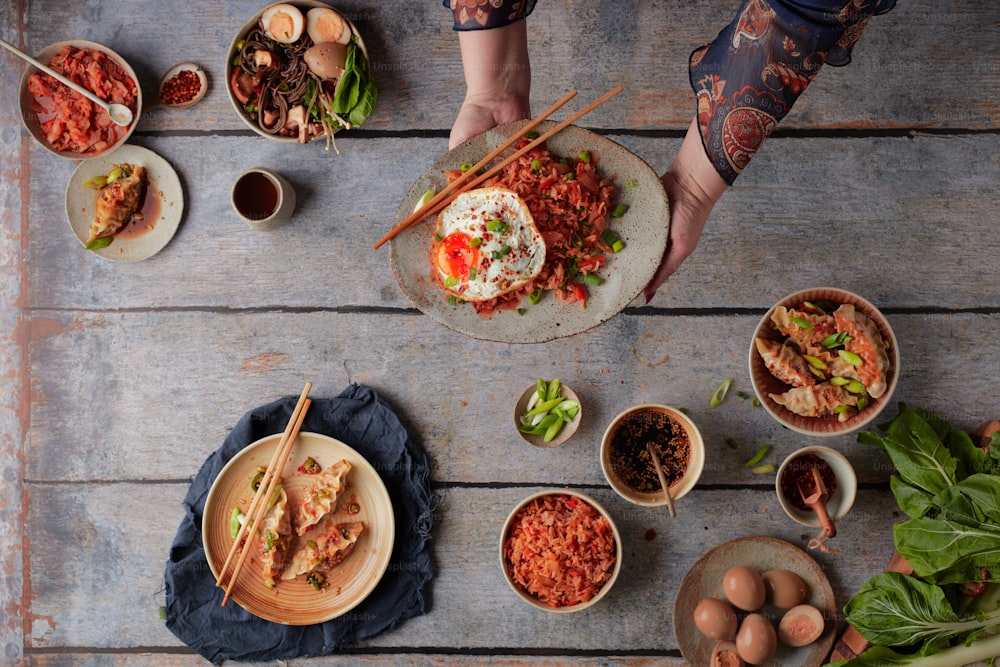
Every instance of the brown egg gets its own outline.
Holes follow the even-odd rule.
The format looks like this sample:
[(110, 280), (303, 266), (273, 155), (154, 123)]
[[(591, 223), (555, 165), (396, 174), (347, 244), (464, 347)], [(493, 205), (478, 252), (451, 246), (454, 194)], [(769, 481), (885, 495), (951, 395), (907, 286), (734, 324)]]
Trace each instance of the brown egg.
[(303, 56), (304, 61), (312, 72), (322, 79), (338, 79), (343, 75), (347, 51), (345, 46), (335, 42), (321, 42), (310, 47)]
[(816, 608), (807, 604), (801, 604), (787, 611), (779, 622), (777, 635), (782, 644), (791, 647), (800, 647), (805, 646), (815, 641), (823, 634), (825, 623), (822, 613)]
[(735, 612), (729, 603), (716, 598), (705, 598), (700, 601), (694, 611), (694, 622), (699, 631), (708, 638), (720, 640), (731, 640), (735, 639), (739, 623)]
[(743, 566), (736, 566), (726, 572), (723, 579), (723, 588), (726, 598), (739, 609), (746, 611), (757, 611), (764, 605), (766, 598), (766, 591), (764, 581), (756, 570)]
[(730, 641), (718, 641), (714, 648), (711, 656), (710, 667), (745, 667), (745, 662), (739, 655), (738, 651), (734, 642)]
[(775, 628), (768, 619), (760, 614), (754, 613), (746, 616), (741, 623), (735, 642), (739, 656), (748, 663), (754, 665), (758, 665), (766, 662), (774, 656), (777, 646), (777, 638)]
[(765, 585), (767, 600), (770, 604), (781, 609), (789, 609), (800, 604), (806, 599), (807, 591), (806, 585), (800, 576), (793, 572), (783, 569), (772, 569), (765, 572), (761, 575)]

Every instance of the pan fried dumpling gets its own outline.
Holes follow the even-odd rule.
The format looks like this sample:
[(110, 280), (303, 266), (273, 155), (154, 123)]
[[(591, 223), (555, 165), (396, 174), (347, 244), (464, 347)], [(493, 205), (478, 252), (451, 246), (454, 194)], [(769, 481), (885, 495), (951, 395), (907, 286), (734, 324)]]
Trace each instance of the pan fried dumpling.
[(757, 336), (755, 343), (758, 351), (768, 370), (781, 381), (795, 387), (816, 385), (816, 378), (810, 370), (806, 361), (799, 353), (792, 344), (772, 341)]
[(335, 505), (338, 496), (345, 486), (345, 479), (351, 468), (351, 464), (345, 460), (340, 460), (320, 472), (316, 479), (303, 496), (296, 512), (295, 529), (297, 534), (301, 536), (324, 517), (331, 512)]
[(781, 394), (768, 394), (773, 400), (795, 414), (808, 417), (820, 417), (838, 414), (839, 420), (844, 421), (850, 417), (847, 410), (839, 413), (835, 408), (842, 406), (852, 407), (857, 405), (858, 398), (835, 385), (828, 383), (823, 383), (812, 386), (795, 387)]
[(827, 336), (835, 332), (835, 323), (833, 318), (827, 315), (823, 315), (791, 309), (782, 306), (775, 309), (770, 319), (779, 332), (804, 346), (819, 343)]
[(289, 566), (282, 575), (283, 580), (293, 579), (297, 576), (320, 570), (327, 570), (341, 563), (351, 552), (364, 529), (363, 522), (335, 523), (331, 517), (327, 517), (318, 527), (316, 536), (310, 539), (295, 553)]
[(124, 175), (103, 188), (96, 204), (95, 215), (90, 227), (90, 241), (113, 235), (122, 229), (132, 218), (142, 205), (146, 187), (146, 169), (140, 165), (118, 164), (113, 169), (121, 169)]
[(877, 328), (871, 320), (861, 313), (857, 312), (853, 304), (843, 304), (833, 313), (839, 331), (847, 332), (851, 339), (845, 345), (846, 350), (858, 355), (862, 360), (862, 364), (854, 368), (858, 379), (865, 385), (870, 396), (877, 398), (883, 395), (887, 388), (886, 377), (889, 366), (889, 362), (884, 343)]
[(279, 486), (275, 490), (276, 500), (261, 521), (258, 545), (258, 549), (261, 557), (264, 583), (268, 588), (272, 588), (274, 584), (274, 577), (282, 571), (284, 567), (292, 532), (290, 517), (287, 506), (288, 500), (285, 490)]

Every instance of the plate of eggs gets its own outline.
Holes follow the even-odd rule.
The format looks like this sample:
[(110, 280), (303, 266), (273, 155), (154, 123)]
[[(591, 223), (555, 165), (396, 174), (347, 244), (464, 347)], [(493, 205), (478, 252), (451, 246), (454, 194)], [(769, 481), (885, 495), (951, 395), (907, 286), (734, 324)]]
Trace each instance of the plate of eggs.
[[(446, 327), (477, 339), (511, 343), (536, 343), (584, 332), (610, 319), (638, 297), (659, 266), (667, 242), (669, 214), (667, 196), (655, 171), (643, 160), (614, 141), (572, 124), (546, 140), (544, 150), (528, 153), (525, 171), (552, 169), (552, 180), (508, 169), (456, 197), (444, 210), (403, 230), (390, 241), (390, 265), (399, 288), (419, 310)], [(475, 136), (444, 155), (414, 182), (397, 209), (396, 224), (410, 216), (425, 200), (448, 185), (449, 177), (468, 169), (519, 131), (528, 121), (516, 121)], [(581, 188), (586, 205), (566, 206), (564, 215), (574, 221), (599, 217), (597, 233), (561, 234), (538, 224), (540, 216), (551, 219), (553, 205), (549, 202)], [(543, 121), (534, 130), (540, 135), (555, 126), (554, 121)]]

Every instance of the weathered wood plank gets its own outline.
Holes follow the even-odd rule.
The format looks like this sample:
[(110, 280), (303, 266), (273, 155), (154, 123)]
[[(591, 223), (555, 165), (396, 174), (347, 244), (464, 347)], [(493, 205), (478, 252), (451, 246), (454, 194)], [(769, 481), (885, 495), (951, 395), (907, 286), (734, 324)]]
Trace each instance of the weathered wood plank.
[[(548, 655), (543, 657), (494, 654), (476, 655), (467, 650), (458, 650), (453, 653), (414, 652), (410, 653), (371, 655), (348, 652), (327, 657), (282, 661), (288, 667), (481, 667), (537, 667), (543, 660), (546, 667), (684, 667), (688, 665), (683, 659), (662, 656), (636, 657), (609, 654), (599, 657)], [(32, 664), (36, 667), (202, 667), (207, 663), (198, 656), (166, 651), (162, 654), (124, 651), (116, 655), (71, 652), (67, 653), (32, 653)], [(272, 667), (273, 662), (242, 662), (243, 667)]]
[[(996, 5), (960, 0), (941, 3), (924, 1), (903, 4), (871, 23), (856, 50), (850, 68), (826, 68), (782, 127), (875, 129), (900, 127), (995, 128), (1000, 117), (996, 104), (1000, 73), (992, 64), (1000, 60), (996, 26), (1000, 18)], [(598, 127), (684, 130), (695, 111), (687, 70), (689, 52), (711, 40), (733, 18), (738, 2), (693, 3), (676, 1), (602, 3), (591, 0), (540, 2), (529, 21), (535, 107), (542, 109), (558, 97), (554, 92), (577, 87), (582, 99), (593, 100), (620, 82), (628, 94), (588, 116), (586, 124)], [(68, 15), (59, 3), (31, 2), (27, 16), (29, 49), (35, 51), (58, 39), (81, 38), (102, 42), (120, 52), (135, 68), (146, 96), (152, 100), (160, 74), (177, 61), (195, 60), (205, 66), (213, 81), (199, 114), (154, 110), (142, 123), (139, 130), (186, 129), (246, 130), (229, 104), (223, 83), (227, 48), (242, 23), (263, 5), (256, 2), (205, 3), (186, 7), (182, 30), (173, 4), (147, 2), (130, 2), (129, 13), (142, 25), (177, 26), (152, 33), (144, 29), (119, 29), (121, 5), (116, 2), (91, 4), (85, 11)], [(364, 129), (400, 131), (450, 128), (464, 91), (457, 41), (447, 11), (436, 1), (389, 7), (352, 0), (334, 3), (356, 22), (367, 43), (381, 91), (379, 105)]]
[[(620, 528), (623, 544), (623, 570), (614, 588), (599, 605), (568, 618), (539, 612), (523, 604), (504, 583), (497, 550), (503, 521), (518, 501), (539, 487), (528, 486), (507, 488), (442, 488), (435, 518), (434, 547), (435, 574), (431, 611), (365, 643), (362, 648), (393, 650), (479, 649), (495, 655), (537, 649), (556, 654), (677, 652), (672, 630), (673, 599), (683, 575), (707, 549), (736, 537), (759, 534), (773, 535), (800, 546), (807, 531), (783, 515), (775, 496), (750, 490), (697, 490), (672, 521), (662, 509), (630, 506), (607, 488), (583, 489), (606, 507)], [(66, 647), (76, 650), (181, 646), (159, 620), (164, 557), (180, 517), (185, 484), (31, 484), (28, 522), (30, 543), (45, 546), (32, 550), (30, 562), (32, 622), (30, 647), (45, 650)], [(861, 492), (857, 510), (840, 523), (836, 544), (844, 554), (814, 554), (825, 569), (838, 600), (844, 601), (889, 558), (895, 503), (887, 490)], [(657, 531), (654, 540), (646, 539), (650, 527)]]
[[(0, 55), (0, 97), (9, 102), (0, 106), (0, 211), (2, 215), (0, 239), (0, 374), (3, 390), (0, 394), (0, 542), (0, 603), (0, 663), (18, 666), (23, 658), (24, 628), (22, 623), (23, 603), (23, 580), (22, 566), (27, 545), (23, 541), (24, 520), (22, 500), (24, 465), (24, 447), (28, 408), (26, 403), (27, 371), (26, 328), (21, 309), (27, 300), (23, 253), (28, 239), (27, 220), (23, 215), (28, 203), (27, 175), (28, 165), (22, 161), (23, 150), (30, 138), (21, 136), (17, 105), (10, 102), (17, 99), (18, 80), (8, 73), (17, 70), (19, 61), (5, 50)], [(19, 3), (7, 3), (0, 11), (0, 38), (16, 44), (19, 31)]]
[[(588, 333), (542, 345), (514, 346), (476, 341), (445, 329), (424, 316), (371, 313), (269, 313), (232, 315), (195, 312), (83, 313), (40, 313), (33, 322), (31, 443), (26, 452), (28, 479), (62, 481), (189, 478), (245, 411), (283, 395), (296, 395), (307, 378), (315, 383), (315, 396), (335, 396), (351, 381), (368, 384), (384, 394), (434, 460), (433, 477), (437, 481), (605, 484), (598, 462), (598, 448), (604, 428), (619, 411), (643, 401), (686, 407), (703, 432), (710, 454), (702, 480), (703, 484), (764, 484), (741, 465), (762, 443), (773, 445), (773, 463), (807, 442), (734, 395), (737, 390), (751, 392), (745, 364), (757, 315), (692, 317), (621, 315)], [(994, 412), (992, 378), (976, 370), (983, 350), (991, 349), (997, 315), (894, 315), (890, 319), (900, 340), (903, 376), (894, 399), (939, 412), (957, 425), (972, 429)], [(557, 449), (534, 449), (514, 432), (513, 407), (522, 390), (540, 377), (559, 377), (580, 393), (585, 417), (575, 438)], [(847, 435), (829, 440), (852, 458), (863, 481), (884, 482), (889, 478), (884, 455)], [(732, 395), (720, 409), (707, 406), (710, 395), (727, 374), (736, 378)], [(731, 436), (741, 444), (735, 451), (724, 443)]]
[[(272, 143), (255, 141), (249, 155), (245, 138), (141, 138), (137, 141), (163, 155), (181, 174), (187, 201), (183, 223), (174, 239), (157, 257), (131, 265), (113, 263), (83, 251), (66, 223), (64, 186), (74, 166), (32, 147), (29, 267), (33, 308), (258, 307), (411, 307), (389, 270), (388, 247), (373, 251), (372, 244), (392, 227), (397, 207), (411, 185), (445, 148), (444, 139), (345, 139), (333, 164), (321, 151), (307, 151), (293, 163)], [(653, 305), (677, 308), (712, 307), (766, 308), (793, 289), (827, 282), (859, 292), (881, 307), (997, 308), (1000, 296), (991, 286), (1000, 283), (1000, 228), (987, 223), (1000, 207), (1000, 164), (994, 157), (1000, 149), (1000, 136), (982, 134), (946, 137), (774, 139), (714, 210), (699, 248), (658, 295)], [(286, 175), (298, 189), (299, 204), (293, 221), (273, 232), (252, 232), (230, 209), (229, 192), (237, 174), (253, 165), (270, 165)], [(677, 140), (617, 135), (613, 138), (663, 171), (677, 147)]]

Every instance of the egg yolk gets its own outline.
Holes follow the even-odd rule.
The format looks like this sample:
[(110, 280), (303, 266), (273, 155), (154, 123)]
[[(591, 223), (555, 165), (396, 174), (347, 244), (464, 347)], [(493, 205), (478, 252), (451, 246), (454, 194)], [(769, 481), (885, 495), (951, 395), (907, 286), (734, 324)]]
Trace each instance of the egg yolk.
[(294, 19), (289, 14), (279, 10), (273, 14), (268, 25), (268, 32), (273, 35), (287, 39), (291, 38), (295, 31)]
[(339, 15), (332, 11), (321, 13), (317, 18), (313, 29), (317, 34), (322, 36), (324, 41), (335, 42), (340, 39), (344, 30), (344, 23)]
[(456, 278), (462, 281), (469, 281), (471, 271), (478, 263), (479, 249), (472, 246), (470, 236), (462, 232), (455, 232), (442, 239), (439, 245), (436, 258), (438, 266), (442, 273)]

